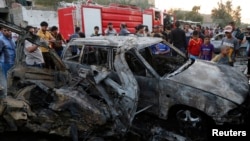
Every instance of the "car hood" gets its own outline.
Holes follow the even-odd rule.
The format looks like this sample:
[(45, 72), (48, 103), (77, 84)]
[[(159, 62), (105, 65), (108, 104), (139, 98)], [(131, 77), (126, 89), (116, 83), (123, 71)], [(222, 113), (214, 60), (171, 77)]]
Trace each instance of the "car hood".
[(179, 83), (185, 84), (195, 88), (201, 89), (205, 91), (231, 101), (235, 103), (239, 104), (243, 103), (244, 99), (247, 97), (249, 88), (248, 81), (247, 77), (241, 72), (233, 67), (224, 65), (219, 65), (215, 63), (207, 61), (200, 60), (196, 60), (192, 65), (185, 70), (179, 73), (178, 74), (168, 78)]

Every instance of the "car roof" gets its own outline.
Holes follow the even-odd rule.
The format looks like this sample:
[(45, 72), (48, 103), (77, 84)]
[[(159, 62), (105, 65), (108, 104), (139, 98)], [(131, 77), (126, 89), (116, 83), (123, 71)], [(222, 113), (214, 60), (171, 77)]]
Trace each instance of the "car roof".
[(84, 45), (101, 46), (105, 46), (117, 48), (120, 47), (118, 48), (130, 49), (134, 47), (137, 47), (137, 49), (141, 49), (158, 43), (163, 41), (163, 39), (162, 38), (148, 37), (127, 36), (103, 36), (99, 37), (94, 37), (80, 38), (76, 38), (72, 40), (67, 44), (70, 45)]

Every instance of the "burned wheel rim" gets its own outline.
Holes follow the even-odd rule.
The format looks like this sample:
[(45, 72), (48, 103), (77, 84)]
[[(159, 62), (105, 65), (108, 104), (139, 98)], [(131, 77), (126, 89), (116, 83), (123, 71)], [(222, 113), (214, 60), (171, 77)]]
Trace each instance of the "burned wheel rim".
[(177, 112), (176, 115), (178, 121), (181, 126), (181, 127), (186, 128), (195, 128), (200, 129), (201, 127), (202, 118), (198, 115), (189, 110), (181, 110)]
[(179, 131), (186, 136), (192, 139), (193, 140), (202, 140), (202, 141), (206, 140), (209, 126), (208, 128), (209, 122), (208, 118), (201, 113), (195, 110), (189, 109), (181, 109), (176, 112), (176, 117), (177, 123), (179, 127)]

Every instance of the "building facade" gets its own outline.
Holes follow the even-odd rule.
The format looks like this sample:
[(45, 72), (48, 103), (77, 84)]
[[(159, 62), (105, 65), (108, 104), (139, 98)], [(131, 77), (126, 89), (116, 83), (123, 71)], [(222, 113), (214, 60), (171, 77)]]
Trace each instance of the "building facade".
[(6, 20), (8, 16), (9, 10), (7, 3), (8, 5), (8, 1), (4, 0), (0, 0), (0, 16), (1, 18)]

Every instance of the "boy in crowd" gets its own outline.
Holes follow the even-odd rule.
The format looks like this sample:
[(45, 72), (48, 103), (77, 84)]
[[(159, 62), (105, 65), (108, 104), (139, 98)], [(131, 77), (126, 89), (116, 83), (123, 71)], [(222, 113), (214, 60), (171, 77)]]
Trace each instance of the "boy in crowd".
[(232, 66), (233, 61), (232, 60), (230, 56), (229, 57), (230, 47), (228, 46), (223, 46), (222, 45), (220, 54), (217, 55), (210, 61), (215, 62), (219, 64), (222, 64)]
[(101, 34), (99, 32), (99, 27), (97, 26), (94, 27), (94, 33), (90, 36), (92, 37), (96, 36), (100, 36)]
[(204, 44), (202, 44), (200, 52), (200, 59), (206, 60), (209, 61), (213, 58), (214, 54), (214, 47), (210, 42), (210, 38), (209, 36), (205, 36), (204, 40)]
[(199, 58), (201, 45), (202, 45), (202, 39), (199, 38), (199, 34), (198, 31), (194, 31), (193, 34), (192, 39), (190, 39), (188, 46), (188, 54), (191, 59), (195, 59)]

